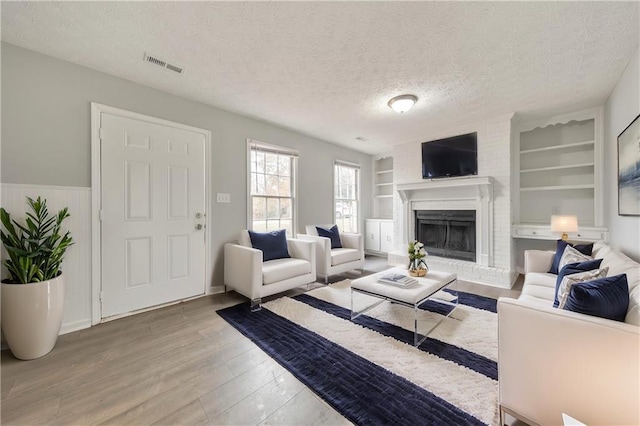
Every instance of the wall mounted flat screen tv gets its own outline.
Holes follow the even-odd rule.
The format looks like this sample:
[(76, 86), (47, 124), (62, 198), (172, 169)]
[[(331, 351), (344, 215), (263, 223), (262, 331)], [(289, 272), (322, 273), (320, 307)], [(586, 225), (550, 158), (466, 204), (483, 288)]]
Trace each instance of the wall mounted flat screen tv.
[(452, 177), (473, 175), (477, 175), (478, 171), (477, 162), (477, 132), (468, 134), (422, 143), (422, 173), (423, 179)]

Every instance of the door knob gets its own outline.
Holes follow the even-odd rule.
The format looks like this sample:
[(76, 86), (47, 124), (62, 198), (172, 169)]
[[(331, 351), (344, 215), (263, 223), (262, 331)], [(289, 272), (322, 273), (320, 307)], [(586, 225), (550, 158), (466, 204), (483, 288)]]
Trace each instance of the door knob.
[(197, 224), (196, 226), (195, 224), (195, 229), (197, 230), (201, 230), (203, 229), (203, 225), (201, 224)]

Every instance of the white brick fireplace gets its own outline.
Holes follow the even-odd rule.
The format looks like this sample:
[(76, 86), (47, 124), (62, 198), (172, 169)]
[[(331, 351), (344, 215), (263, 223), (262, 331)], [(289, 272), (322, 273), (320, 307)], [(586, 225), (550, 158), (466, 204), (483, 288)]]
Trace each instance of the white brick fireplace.
[(485, 266), (493, 266), (493, 246), (492, 242), (493, 228), (493, 189), (491, 177), (470, 177), (464, 178), (441, 180), (428, 180), (420, 182), (405, 184), (398, 184), (396, 188), (403, 203), (403, 243), (416, 239), (415, 218), (415, 212), (422, 210), (472, 210), (476, 212), (476, 263)]
[(415, 212), (419, 210), (472, 210), (476, 212), (476, 262), (431, 256), (426, 257), (430, 268), (456, 272), (461, 279), (502, 287), (510, 288), (517, 275), (513, 261), (511, 230), (511, 123), (512, 113), (483, 122), (471, 124), (424, 136), (423, 142), (472, 132), (478, 133), (478, 176), (459, 178), (424, 180), (421, 173), (421, 141), (394, 146), (393, 152), (394, 164), (394, 231), (395, 251), (389, 254), (389, 263), (400, 264), (406, 262), (406, 246), (408, 241), (415, 238)]

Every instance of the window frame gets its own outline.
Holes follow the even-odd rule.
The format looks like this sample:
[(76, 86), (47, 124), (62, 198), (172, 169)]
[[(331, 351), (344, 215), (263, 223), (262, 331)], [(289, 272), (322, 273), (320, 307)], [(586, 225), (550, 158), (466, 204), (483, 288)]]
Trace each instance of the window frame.
[(247, 184), (247, 214), (246, 229), (253, 230), (253, 197), (251, 183), (252, 166), (251, 161), (251, 154), (252, 150), (271, 153), (279, 155), (291, 156), (291, 197), (269, 196), (265, 196), (268, 198), (291, 198), (291, 224), (292, 230), (291, 235), (287, 234), (287, 238), (294, 238), (297, 236), (298, 188), (298, 151), (290, 148), (266, 143), (251, 139), (246, 139), (246, 164), (247, 168), (246, 172)]
[(356, 199), (348, 199), (340, 198), (339, 200), (355, 201), (356, 205), (356, 214), (357, 218), (355, 230), (345, 231), (346, 232), (351, 232), (360, 233), (362, 219), (360, 214), (362, 209), (361, 204), (361, 172), (362, 170), (360, 164), (342, 160), (334, 159), (332, 185), (333, 199), (331, 216), (333, 223), (336, 223), (336, 217), (335, 213), (336, 211), (338, 198), (336, 192), (336, 175), (338, 166), (343, 167), (351, 168), (356, 170), (356, 180), (355, 184), (356, 194)]

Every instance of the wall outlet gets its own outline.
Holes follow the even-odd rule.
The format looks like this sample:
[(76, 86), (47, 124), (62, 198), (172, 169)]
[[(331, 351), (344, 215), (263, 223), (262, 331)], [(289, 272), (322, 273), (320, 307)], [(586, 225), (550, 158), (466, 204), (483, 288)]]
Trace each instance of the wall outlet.
[(228, 193), (217, 193), (217, 200), (216, 198), (217, 203), (230, 203), (231, 201), (230, 194)]

